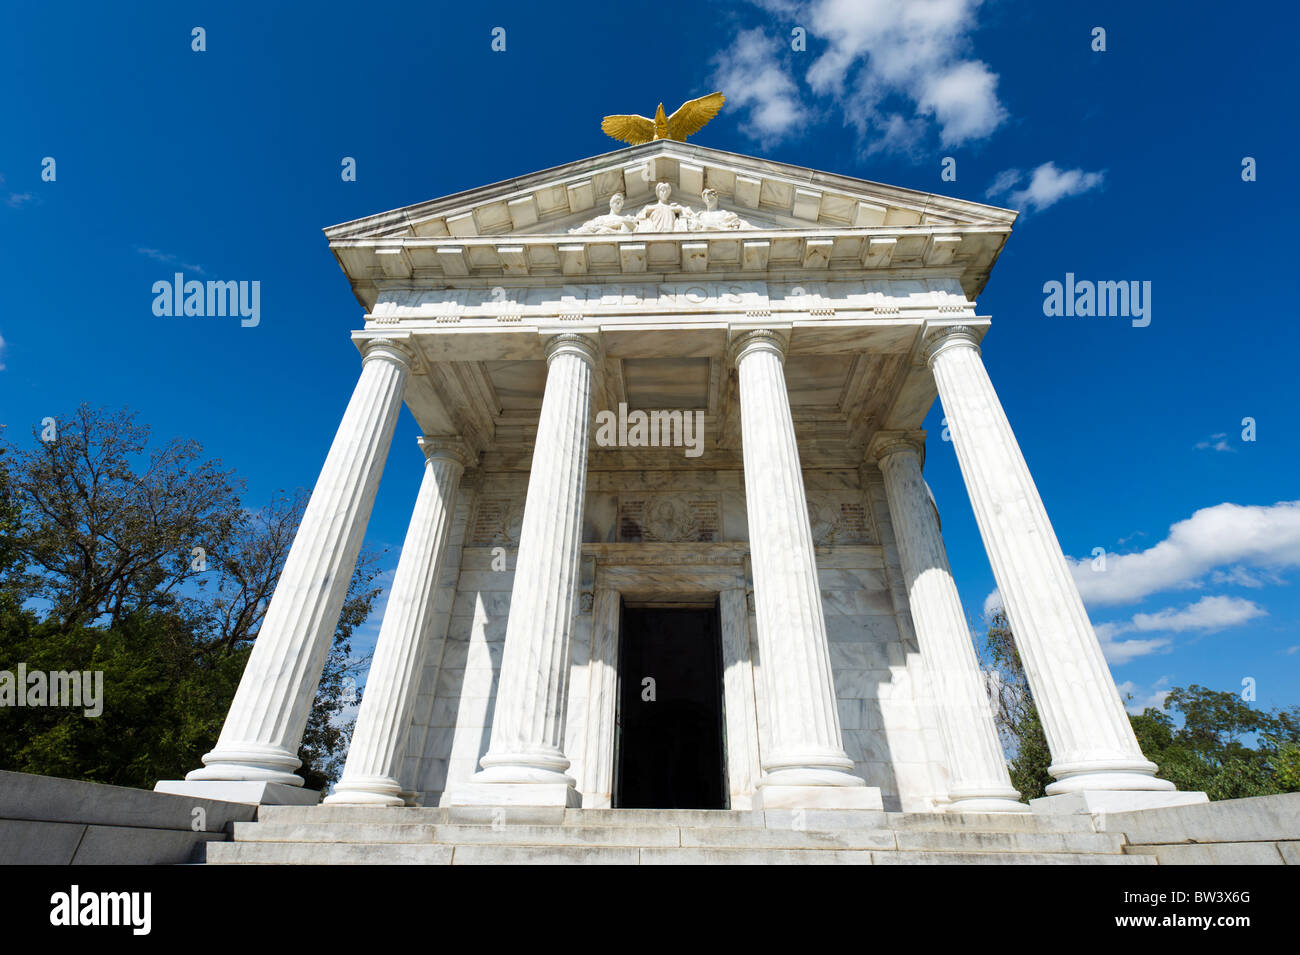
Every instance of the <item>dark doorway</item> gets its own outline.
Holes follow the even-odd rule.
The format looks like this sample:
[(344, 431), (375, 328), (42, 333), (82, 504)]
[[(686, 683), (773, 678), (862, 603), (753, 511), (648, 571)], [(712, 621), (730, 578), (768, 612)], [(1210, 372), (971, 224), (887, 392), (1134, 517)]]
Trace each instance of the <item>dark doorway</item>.
[(619, 691), (617, 722), (616, 782), (613, 805), (620, 808), (683, 808), (722, 809), (727, 807), (724, 759), (720, 624), (717, 608), (633, 608), (624, 606), (620, 636)]

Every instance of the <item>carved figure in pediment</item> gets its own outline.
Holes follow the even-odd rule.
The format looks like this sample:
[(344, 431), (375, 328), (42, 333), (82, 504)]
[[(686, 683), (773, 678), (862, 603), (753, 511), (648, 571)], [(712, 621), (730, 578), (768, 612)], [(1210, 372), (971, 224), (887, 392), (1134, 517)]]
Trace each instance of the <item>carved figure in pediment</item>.
[(657, 201), (642, 208), (636, 218), (635, 232), (655, 233), (692, 231), (691, 225), (696, 213), (687, 207), (667, 201), (671, 194), (671, 185), (667, 182), (659, 182), (655, 188)]
[(635, 219), (631, 216), (622, 214), (625, 200), (623, 193), (616, 193), (610, 197), (608, 214), (598, 216), (576, 227), (569, 230), (569, 234), (607, 234), (630, 233), (634, 230)]
[(715, 189), (705, 188), (700, 195), (706, 207), (704, 211), (697, 213), (693, 218), (693, 231), (721, 231), (754, 228), (735, 213), (718, 208), (718, 194)]

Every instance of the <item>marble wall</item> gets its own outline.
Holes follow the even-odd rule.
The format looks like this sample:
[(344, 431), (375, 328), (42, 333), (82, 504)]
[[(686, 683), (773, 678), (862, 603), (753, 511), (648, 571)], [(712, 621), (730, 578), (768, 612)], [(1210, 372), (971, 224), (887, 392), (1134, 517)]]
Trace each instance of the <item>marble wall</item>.
[[(926, 684), (912, 629), (879, 472), (872, 466), (854, 470), (804, 470), (845, 748), (869, 785), (880, 787), (887, 810), (931, 810), (946, 788), (940, 738), (933, 710), (916, 689)], [(439, 611), (428, 636), (430, 646), (411, 732), (404, 785), (419, 793), (423, 805), (435, 805), (447, 783), (468, 779), (487, 750), (527, 482), (525, 472), (468, 474), (453, 528), (439, 592)], [(748, 539), (742, 471), (685, 468), (676, 470), (606, 470), (590, 472), (584, 523), (584, 560), (568, 690), (565, 752), (573, 764), (569, 773), (581, 782), (592, 778), (586, 767), (591, 677), (592, 614), (597, 567), (636, 559), (637, 550), (681, 551), (681, 564), (734, 562), (736, 575), (752, 590), (743, 544)], [(740, 705), (740, 681), (752, 679), (760, 752), (766, 735), (762, 662), (758, 657), (752, 599), (748, 600), (750, 668), (738, 668), (725, 679), (728, 710)], [(758, 761), (759, 753), (736, 753), (737, 767)], [(733, 792), (733, 807), (743, 809), (744, 793)], [(600, 794), (591, 792), (589, 802), (600, 805)]]

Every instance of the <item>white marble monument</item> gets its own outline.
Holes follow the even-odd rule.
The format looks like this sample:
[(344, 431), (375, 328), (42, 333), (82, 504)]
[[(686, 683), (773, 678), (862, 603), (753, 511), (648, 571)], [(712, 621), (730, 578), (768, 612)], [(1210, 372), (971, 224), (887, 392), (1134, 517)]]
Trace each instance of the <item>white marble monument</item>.
[[(1203, 794), (1175, 793), (1141, 754), (1053, 530), (979, 352), (989, 322), (975, 304), (1016, 218), (1009, 211), (663, 139), (326, 229), (330, 246), (365, 311), (359, 376), (218, 743), (188, 779), (158, 784), (164, 790), (263, 802), (303, 800), (296, 753), (403, 402), (425, 435), (420, 448), (397, 448), (392, 466), (424, 470), (344, 771), (329, 804), (620, 807), (663, 798), (645, 779), (690, 777), (685, 759), (703, 759), (723, 783), (708, 808), (856, 808), (943, 812), (1026, 812), (1011, 784), (923, 469), (926, 412), (941, 399), (966, 487), (1051, 745), (1053, 785), (1035, 810), (1077, 811), (1203, 801)], [(656, 609), (679, 610), (700, 625), (702, 661), (717, 659), (717, 679), (669, 660), (649, 676), (632, 664), (630, 621), (658, 620)], [(719, 716), (676, 738), (653, 721), (706, 710)], [(593, 441), (593, 418), (618, 414), (617, 443)], [(657, 707), (691, 684), (689, 707)]]

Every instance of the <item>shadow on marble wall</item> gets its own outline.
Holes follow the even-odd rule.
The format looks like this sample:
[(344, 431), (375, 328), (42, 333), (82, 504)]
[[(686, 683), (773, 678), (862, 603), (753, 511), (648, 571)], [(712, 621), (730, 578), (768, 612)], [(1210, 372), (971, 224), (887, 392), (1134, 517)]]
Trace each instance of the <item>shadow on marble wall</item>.
[(488, 750), (514, 573), (490, 570), (491, 551), (486, 548), (466, 548), (462, 557), (463, 565), (437, 673), (429, 728), (426, 737), (420, 788), (426, 805), (433, 805), (450, 783), (463, 782), (478, 769), (478, 761)]

